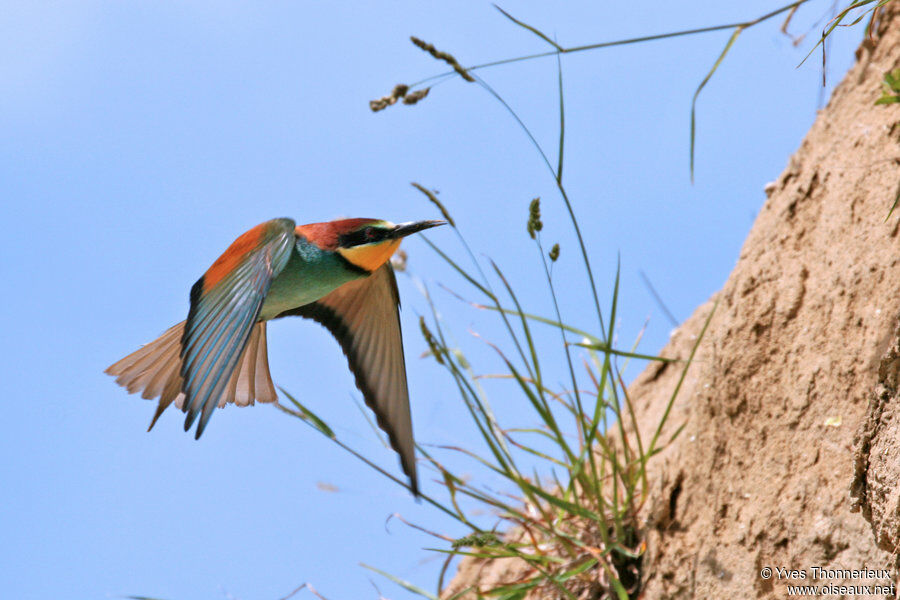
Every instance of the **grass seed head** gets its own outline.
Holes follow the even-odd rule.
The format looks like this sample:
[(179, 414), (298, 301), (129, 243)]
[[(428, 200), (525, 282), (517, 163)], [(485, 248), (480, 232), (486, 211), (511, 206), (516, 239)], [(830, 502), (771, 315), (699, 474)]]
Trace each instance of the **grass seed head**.
[[(401, 83), (394, 86), (390, 94), (369, 102), (370, 109), (374, 112), (378, 112), (394, 104), (401, 98), (405, 99), (410, 86)], [(421, 97), (414, 100), (413, 104), (422, 98)], [(427, 90), (424, 94), (427, 95)]]
[(551, 249), (549, 253), (549, 257), (552, 262), (554, 262), (559, 258), (560, 248), (559, 243), (555, 243)]
[(411, 182), (411, 185), (425, 195), (440, 211), (445, 220), (453, 227), (455, 227), (454, 219), (452, 218), (447, 210), (437, 197), (437, 192), (429, 189), (416, 182)]
[(446, 62), (449, 65), (466, 81), (475, 83), (475, 79), (459, 63), (451, 54), (436, 49), (434, 45), (426, 42), (414, 36), (410, 36), (412, 43), (436, 59)]
[(431, 353), (439, 364), (444, 364), (444, 360), (437, 341), (428, 327), (423, 316), (420, 316), (420, 328)]
[(531, 202), (529, 206), (529, 217), (527, 225), (527, 230), (531, 238), (535, 240), (536, 233), (542, 230), (543, 225), (541, 220), (540, 207), (540, 198), (536, 197)]

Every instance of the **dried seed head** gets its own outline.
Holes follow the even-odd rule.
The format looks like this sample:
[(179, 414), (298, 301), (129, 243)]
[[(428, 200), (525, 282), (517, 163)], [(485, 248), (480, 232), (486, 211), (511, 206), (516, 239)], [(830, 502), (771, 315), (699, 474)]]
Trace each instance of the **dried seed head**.
[(411, 35), (410, 39), (413, 44), (437, 58), (442, 58), (437, 56), (438, 52), (434, 46), (426, 42), (421, 39)]
[(449, 65), (465, 80), (469, 82), (475, 82), (475, 80), (458, 62), (451, 54), (442, 51), (438, 51), (435, 46), (420, 39), (414, 36), (410, 36), (412, 43), (435, 58), (444, 61)]
[(403, 99), (403, 103), (407, 105), (413, 105), (417, 103), (428, 95), (430, 88), (424, 88), (405, 95)]
[(411, 185), (425, 195), (440, 211), (445, 220), (453, 227), (455, 227), (455, 222), (446, 209), (436, 196), (436, 192), (428, 189), (416, 182), (411, 182)]
[(554, 262), (558, 259), (560, 251), (560, 247), (558, 243), (554, 244), (549, 253), (549, 257), (552, 262)]
[(380, 111), (396, 103), (400, 99), (405, 97), (408, 91), (409, 86), (405, 84), (396, 84), (389, 95), (380, 98), (369, 102), (370, 109), (374, 112)]
[(371, 112), (378, 112), (386, 108), (395, 102), (391, 102), (389, 97), (383, 97), (376, 100), (370, 100), (369, 104)]
[(420, 328), (425, 339), (429, 347), (429, 350), (432, 355), (439, 364), (444, 364), (444, 360), (440, 350), (440, 346), (427, 326), (424, 316), (420, 316)]
[(529, 217), (527, 225), (527, 230), (531, 238), (535, 240), (536, 233), (542, 230), (543, 225), (541, 220), (540, 207), (540, 198), (538, 197), (532, 200), (529, 206)]

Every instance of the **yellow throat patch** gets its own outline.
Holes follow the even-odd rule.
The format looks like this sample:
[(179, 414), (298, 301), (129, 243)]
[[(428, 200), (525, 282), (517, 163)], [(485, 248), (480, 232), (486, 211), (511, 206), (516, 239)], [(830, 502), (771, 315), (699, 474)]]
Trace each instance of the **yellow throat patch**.
[(361, 245), (348, 248), (338, 248), (337, 251), (347, 260), (354, 265), (372, 273), (383, 265), (394, 253), (400, 245), (401, 239), (394, 239), (392, 240), (385, 240), (378, 243)]

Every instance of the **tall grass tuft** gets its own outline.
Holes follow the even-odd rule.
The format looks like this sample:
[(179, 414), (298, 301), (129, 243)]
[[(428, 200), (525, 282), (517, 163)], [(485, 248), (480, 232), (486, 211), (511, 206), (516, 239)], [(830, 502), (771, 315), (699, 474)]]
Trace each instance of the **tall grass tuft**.
[[(638, 516), (649, 491), (647, 463), (673, 439), (662, 435), (680, 386), (703, 334), (684, 360), (647, 355), (611, 346), (618, 309), (618, 268), (608, 308), (608, 330), (594, 335), (561, 322), (549, 257), (541, 244), (539, 203), (536, 199), (522, 217), (534, 242), (557, 313), (555, 318), (538, 317), (526, 311), (498, 265), (490, 263), (491, 278), (478, 267), (468, 271), (439, 247), (429, 244), (482, 298), (474, 307), (497, 316), (509, 338), (503, 346), (488, 342), (505, 369), (493, 374), (480, 373), (463, 349), (452, 341), (452, 326), (443, 320), (426, 288), (431, 315), (419, 319), (428, 354), (446, 371), (481, 442), (481, 448), (417, 446), (421, 463), (438, 484), (439, 494), (423, 493), (422, 499), (456, 520), (468, 532), (460, 536), (433, 535), (440, 541), (433, 551), (447, 556), (434, 594), (373, 567), (365, 566), (424, 598), (440, 599), (452, 558), (468, 556), (491, 560), (514, 559), (519, 563), (514, 579), (489, 589), (463, 590), (454, 597), (473, 592), (475, 596), (519, 600), (533, 591), (570, 599), (608, 595), (621, 599), (635, 598), (640, 590), (643, 544)], [(673, 392), (660, 422), (644, 437), (618, 363), (631, 359), (671, 362), (681, 366), (681, 381)], [(406, 482), (385, 471), (338, 439), (325, 422), (285, 392), (294, 408), (281, 407), (402, 486)], [(487, 377), (506, 380), (504, 404), (521, 406), (515, 423), (500, 422), (482, 383)], [(464, 456), (481, 468), (475, 470), (503, 483), (489, 488), (482, 477), (468, 478), (448, 466), (447, 453)], [(570, 382), (562, 388), (545, 380), (545, 362), (561, 349)], [(559, 332), (559, 348), (539, 347), (535, 341), (535, 327), (549, 327)], [(490, 530), (481, 527), (475, 515), (486, 510), (497, 518)], [(460, 234), (459, 239), (468, 254), (468, 247)]]

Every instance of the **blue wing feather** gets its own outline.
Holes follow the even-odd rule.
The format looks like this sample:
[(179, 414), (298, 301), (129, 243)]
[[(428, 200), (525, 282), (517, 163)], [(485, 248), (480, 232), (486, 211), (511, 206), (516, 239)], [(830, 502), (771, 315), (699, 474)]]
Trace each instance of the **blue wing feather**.
[(182, 368), (185, 420), (185, 430), (189, 430), (199, 415), (196, 438), (202, 434), (242, 354), (273, 279), (281, 272), (288, 260), (295, 241), (293, 220), (275, 219), (251, 231), (252, 237), (241, 236), (216, 264), (225, 263), (227, 267), (219, 267), (214, 284), (208, 288), (210, 271), (193, 286), (191, 293), (191, 306), (182, 341)]

